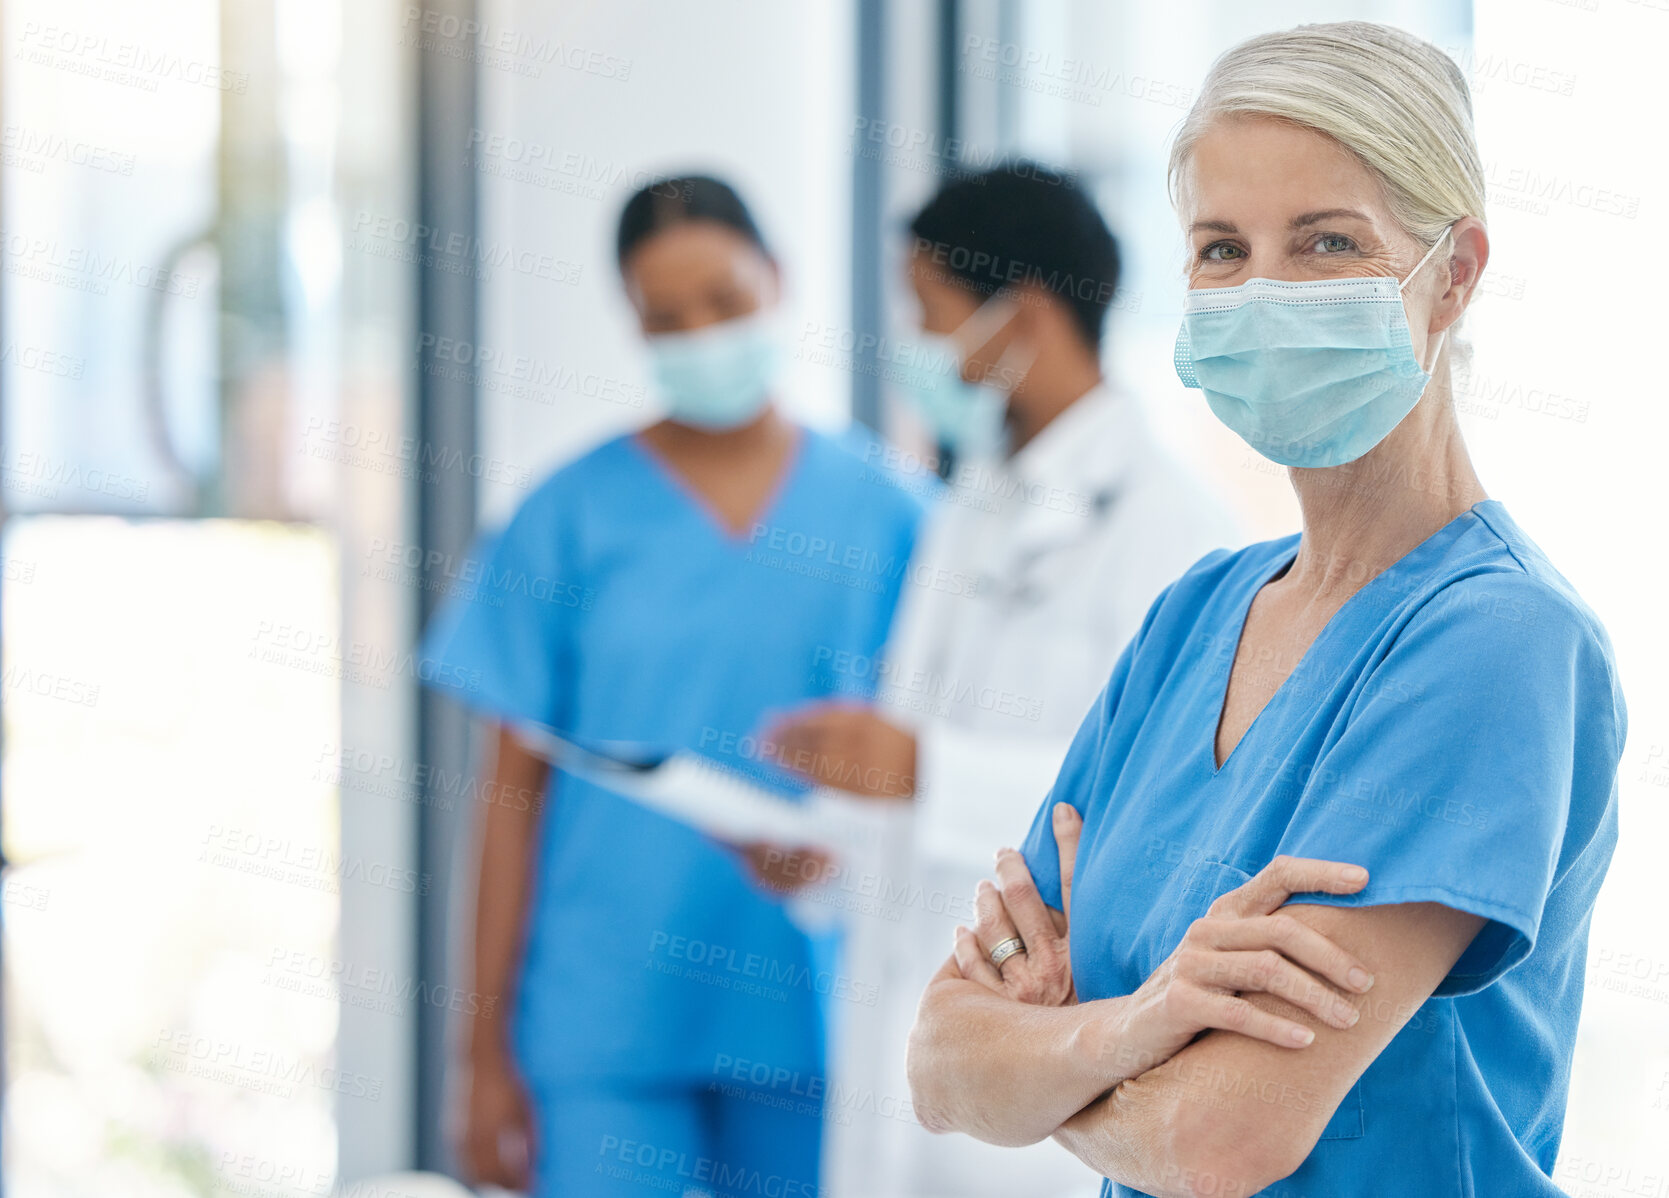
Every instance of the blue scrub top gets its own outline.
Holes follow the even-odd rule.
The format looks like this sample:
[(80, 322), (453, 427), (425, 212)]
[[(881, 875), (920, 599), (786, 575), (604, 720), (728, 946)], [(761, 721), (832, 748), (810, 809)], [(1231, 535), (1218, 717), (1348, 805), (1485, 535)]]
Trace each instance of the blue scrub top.
[[(736, 535), (637, 436), (619, 436), (559, 470), (528, 497), (430, 629), (424, 647), (431, 682), (489, 717), (541, 721), (589, 741), (627, 741), (695, 751), (756, 773), (762, 768), (755, 738), (772, 714), (821, 697), (863, 690), (830, 664), (877, 653), (886, 638), (923, 504), (877, 468), (856, 438), (843, 442), (801, 428), (785, 480), (751, 529)], [(861, 980), (839, 976), (832, 941), (809, 939), (730, 853), (686, 826), (559, 773), (541, 818), (540, 853), (513, 1030), (517, 1059), (535, 1092), (591, 1081), (709, 1083), (741, 1060), (820, 1077), (830, 1001), (862, 1001)]]
[[(1347, 906), (1434, 901), (1490, 920), (1445, 979), (1346, 1096), (1305, 1164), (1266, 1195), (1560, 1195), (1550, 1178), (1562, 1132), (1591, 913), (1617, 838), (1616, 777), (1627, 720), (1607, 636), (1593, 614), (1495, 500), (1464, 512), (1358, 591), (1336, 613), (1218, 770), (1213, 742), (1238, 639), (1254, 594), (1295, 558), (1297, 536), (1207, 555), (1159, 596), (1081, 728), (1023, 849), (1046, 900), (1060, 906), (1059, 868), (1049, 814), (1053, 801), (1070, 801), (1086, 820), (1076, 865), (1070, 950), (1079, 995), (1092, 999), (1133, 993), (1212, 903), (1282, 854), (1361, 863), (1371, 875), (1356, 896), (1304, 895), (1302, 902)], [(1104, 1194), (1138, 1193), (1109, 1183)]]

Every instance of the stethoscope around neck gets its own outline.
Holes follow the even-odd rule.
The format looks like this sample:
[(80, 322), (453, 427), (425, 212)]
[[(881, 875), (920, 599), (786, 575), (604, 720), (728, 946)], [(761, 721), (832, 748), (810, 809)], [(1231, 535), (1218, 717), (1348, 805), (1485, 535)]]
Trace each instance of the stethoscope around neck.
[(1088, 495), (1088, 510), (1082, 517), (1081, 524), (1071, 535), (1028, 546), (1014, 558), (1008, 577), (1004, 578), (982, 571), (977, 580), (977, 594), (998, 600), (1009, 613), (1040, 605), (1049, 597), (1050, 590), (1041, 585), (1036, 576), (1039, 565), (1060, 552), (1079, 544), (1108, 519), (1119, 498), (1121, 488), (1116, 484), (1106, 484)]

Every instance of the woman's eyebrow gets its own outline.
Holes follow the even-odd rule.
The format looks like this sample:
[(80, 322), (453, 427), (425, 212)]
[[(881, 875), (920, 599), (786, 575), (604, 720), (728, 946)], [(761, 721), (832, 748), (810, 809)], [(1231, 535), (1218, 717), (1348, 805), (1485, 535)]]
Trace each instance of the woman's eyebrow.
[[(1289, 222), (1289, 229), (1297, 230), (1328, 220), (1345, 218), (1371, 223), (1371, 218), (1361, 211), (1344, 208), (1333, 208), (1309, 212), (1295, 217)], [(1238, 226), (1228, 221), (1212, 219), (1196, 221), (1190, 224), (1189, 233), (1205, 230), (1234, 234), (1239, 232)]]
[(1346, 218), (1369, 222), (1370, 218), (1365, 214), (1354, 209), (1335, 208), (1310, 212), (1293, 218), (1288, 227), (1295, 230), (1327, 220)]

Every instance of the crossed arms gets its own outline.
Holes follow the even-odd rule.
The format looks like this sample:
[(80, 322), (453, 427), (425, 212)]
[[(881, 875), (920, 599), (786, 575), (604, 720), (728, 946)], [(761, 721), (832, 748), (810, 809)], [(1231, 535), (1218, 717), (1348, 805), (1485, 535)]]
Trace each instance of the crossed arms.
[[(1300, 1167), (1348, 1090), (1444, 978), (1486, 921), (1434, 902), (1349, 908), (1287, 902), (1294, 893), (1353, 893), (1366, 883), (1366, 873), (1337, 863), (1283, 857), (1214, 904), (1160, 968), (1132, 995), (1080, 1003), (1073, 990), (1068, 955), (1072, 870), (1081, 824), (1069, 805), (1059, 804), (1054, 825), (1061, 862), (1063, 912), (1045, 906), (1019, 854), (1007, 849), (998, 857), (999, 888), (981, 884), (976, 931), (958, 930), (956, 950), (927, 986), (910, 1039), (908, 1069), (916, 1112), (930, 1131), (962, 1131), (987, 1142), (1020, 1146), (1052, 1136), (1097, 1172), (1161, 1198), (1255, 1194)], [(988, 950), (1017, 934), (1028, 950), (993, 968)]]

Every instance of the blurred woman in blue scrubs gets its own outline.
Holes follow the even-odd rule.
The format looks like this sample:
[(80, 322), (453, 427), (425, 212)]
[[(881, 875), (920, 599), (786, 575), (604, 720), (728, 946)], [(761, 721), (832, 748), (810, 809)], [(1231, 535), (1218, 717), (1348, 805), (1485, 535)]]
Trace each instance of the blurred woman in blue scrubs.
[[(819, 1175), (825, 1000), (843, 989), (831, 973), (832, 947), (807, 938), (741, 856), (686, 827), (563, 774), (558, 781), (506, 731), (515, 720), (556, 726), (584, 742), (626, 741), (696, 751), (750, 769), (766, 714), (829, 693), (831, 655), (872, 655), (883, 645), (920, 514), (919, 504), (841, 443), (789, 421), (772, 401), (781, 347), (775, 322), (779, 271), (746, 207), (725, 183), (698, 176), (659, 181), (631, 197), (618, 224), (617, 255), (626, 293), (640, 320), (667, 418), (606, 442), (555, 472), (529, 497), (489, 547), (472, 593), (449, 606), (430, 631), (427, 652), (461, 699), (493, 722), (494, 757), (487, 762), (473, 990), (498, 1002), (473, 1022), (463, 1160), (475, 1179), (563, 1198), (665, 1191), (815, 1193)], [(809, 546), (835, 546), (860, 568), (835, 572)]]
[[(1570, 584), (1476, 477), (1460, 432), (1451, 383), (1453, 336), (1489, 259), (1482, 168), (1464, 75), (1439, 49), (1388, 26), (1349, 22), (1261, 36), (1230, 50), (1215, 64), (1171, 151), (1172, 188), (1191, 251), (1176, 369), (1251, 449), (1287, 468), (1302, 511), (1302, 533), (1202, 558), (1159, 596), (1084, 723), (1022, 849), (998, 854), (998, 886), (981, 889), (977, 922), (927, 989), (913, 1034), (909, 1073), (924, 1123), (1011, 1145), (1052, 1136), (1107, 1177), (1106, 1195), (1553, 1196), (1592, 912), (1617, 839), (1616, 781), (1627, 717), (1606, 632)], [(1630, 517), (1595, 503), (1595, 520)]]

